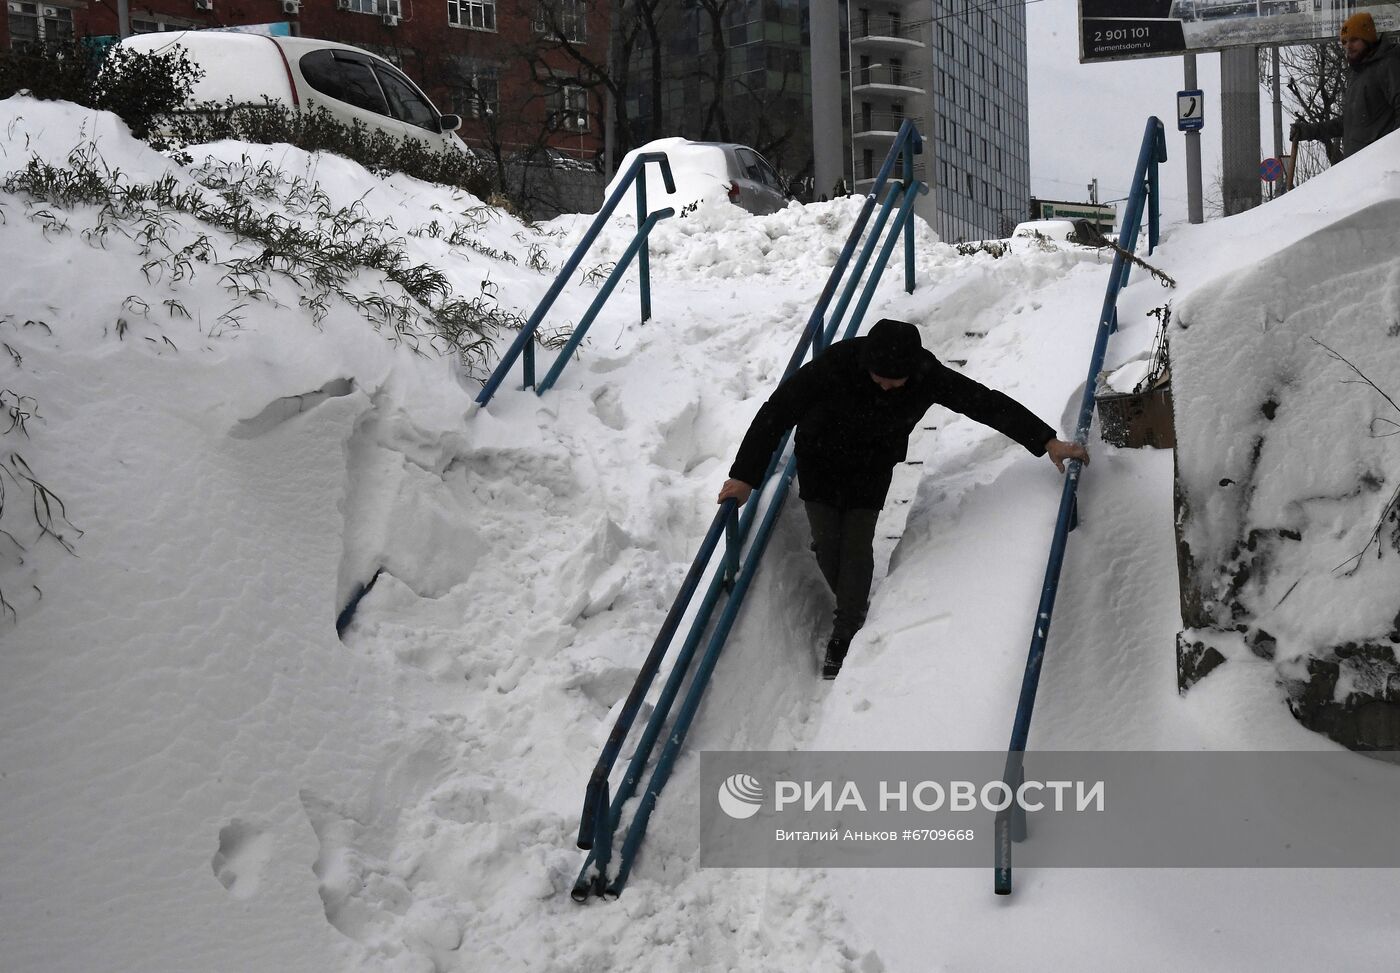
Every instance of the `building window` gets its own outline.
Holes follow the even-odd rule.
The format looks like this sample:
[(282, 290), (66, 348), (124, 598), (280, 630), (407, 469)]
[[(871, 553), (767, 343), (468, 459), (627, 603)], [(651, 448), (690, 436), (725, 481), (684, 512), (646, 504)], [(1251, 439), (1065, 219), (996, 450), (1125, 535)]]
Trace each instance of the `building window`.
[(131, 32), (135, 34), (185, 30), (189, 29), (193, 26), (189, 24), (134, 18), (130, 19)]
[(536, 10), (533, 26), (536, 33), (545, 34), (574, 43), (586, 42), (587, 14), (586, 0), (541, 0)]
[(451, 95), (454, 110), (463, 117), (484, 118), (499, 114), (499, 85), (497, 69), (493, 67), (472, 66), (464, 70), (457, 83), (452, 86)]
[(193, 24), (179, 24), (166, 20), (142, 20), (138, 17), (132, 17), (132, 34), (158, 34), (162, 31), (188, 31), (193, 28)]
[(380, 15), (402, 16), (401, 7), (401, 0), (345, 0), (347, 6), (343, 8), (355, 12)]
[(496, 0), (448, 0), (448, 20), (450, 25), (485, 31), (496, 31)]
[(74, 35), (73, 12), (68, 8), (11, 0), (8, 4), (11, 49), (19, 54), (72, 39)]
[(566, 85), (555, 90), (550, 96), (550, 124), (552, 129), (574, 132), (585, 132), (589, 130), (589, 115), (586, 89), (573, 85)]

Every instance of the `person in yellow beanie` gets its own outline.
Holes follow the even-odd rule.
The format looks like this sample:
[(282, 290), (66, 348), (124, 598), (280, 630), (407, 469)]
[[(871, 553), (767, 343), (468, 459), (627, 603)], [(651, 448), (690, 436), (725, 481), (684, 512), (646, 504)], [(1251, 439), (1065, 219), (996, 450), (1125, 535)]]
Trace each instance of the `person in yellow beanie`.
[(1400, 128), (1400, 47), (1391, 39), (1380, 40), (1372, 15), (1365, 11), (1350, 16), (1342, 25), (1339, 36), (1348, 64), (1349, 79), (1341, 115), (1316, 123), (1295, 120), (1290, 131), (1293, 141), (1342, 139), (1344, 155), (1349, 156)]

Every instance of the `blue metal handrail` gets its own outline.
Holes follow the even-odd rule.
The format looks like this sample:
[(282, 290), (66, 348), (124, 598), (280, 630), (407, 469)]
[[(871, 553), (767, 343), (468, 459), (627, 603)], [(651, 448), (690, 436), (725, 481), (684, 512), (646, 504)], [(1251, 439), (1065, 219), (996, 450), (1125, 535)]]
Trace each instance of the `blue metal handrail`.
[[(606, 281), (556, 358), (555, 363), (536, 389), (537, 395), (542, 395), (553, 386), (611, 294), (616, 285), (620, 281), (631, 261), (640, 252), (645, 255), (645, 245), (650, 233), (658, 221), (674, 215), (675, 209), (669, 207), (656, 211), (647, 216), (631, 242), (614, 266)], [(648, 295), (649, 286), (643, 284), (643, 294)], [(643, 311), (643, 322), (649, 315), (649, 311)]]
[[(674, 214), (670, 208), (647, 215), (645, 165), (658, 162), (667, 192), (674, 193), (676, 189), (668, 158), (664, 152), (640, 153), (627, 169), (623, 177), (596, 216), (525, 325), (516, 337), (484, 385), (476, 400), (479, 405), (487, 405), (517, 359), (523, 356), (524, 388), (535, 386), (533, 340), (539, 325), (595, 240), (630, 186), (635, 185), (637, 208), (637, 231), (628, 249), (627, 261), (640, 250), (641, 319), (644, 323), (650, 316), (649, 267), (644, 242), (656, 221)], [(617, 278), (625, 267), (625, 262), (619, 261), (604, 287), (609, 295)], [(590, 324), (602, 303), (596, 300), (586, 321)], [(554, 377), (562, 365), (557, 365)]]
[[(809, 349), (822, 329), (824, 316), (846, 267), (882, 191), (897, 161), (903, 160), (902, 172), (905, 186), (913, 185), (913, 155), (922, 152), (922, 138), (911, 119), (905, 119), (872, 186), (863, 203), (855, 224), (812, 312), (783, 374), (784, 379), (794, 373), (802, 364)], [(906, 292), (913, 292), (913, 277), (912, 234), (906, 237)]]
[[(753, 500), (740, 514), (731, 500), (722, 504), (615, 724), (589, 782), (580, 823), (579, 846), (590, 851), (571, 894), (581, 902), (593, 894), (619, 895), (625, 884), (646, 829), (648, 819), (688, 731), (769, 538), (796, 468), (787, 450), (788, 435), (774, 452)], [(801, 365), (809, 349), (815, 357), (828, 345), (896, 201), (904, 197), (862, 298), (847, 326), (847, 337), (855, 333), (900, 233), (905, 239), (906, 288), (913, 290), (912, 201), (928, 187), (912, 181), (912, 155), (921, 149), (921, 136), (907, 120), (886, 160), (802, 334), (782, 378), (786, 379)], [(725, 558), (715, 570), (615, 796), (609, 802), (608, 779), (641, 704), (716, 549), (720, 531), (726, 534)], [(617, 874), (610, 883), (607, 879), (614, 835), (621, 822), (623, 808), (635, 793), (719, 601), (727, 590), (729, 597), (699, 663), (621, 849)], [(905, 182), (892, 188), (829, 328), (823, 328), (823, 318), (894, 165), (902, 156)], [(757, 518), (765, 485), (781, 465), (783, 472), (773, 490), (753, 540), (740, 562), (741, 549)]]
[[(1168, 161), (1162, 122), (1154, 116), (1146, 124), (1110, 277), (1103, 303), (1075, 434), (1075, 442), (1086, 443), (1092, 421), (1097, 380), (1105, 356), (1109, 335), (1116, 329), (1118, 293), (1127, 282), (1132, 263), (1124, 257), (1135, 249), (1144, 207), (1148, 205), (1148, 254), (1156, 248), (1159, 233), (1158, 164)], [(1002, 782), (1015, 794), (1023, 777), (1023, 760), (1069, 532), (1077, 526), (1077, 490), (1081, 469), (1080, 460), (1069, 460), (1039, 604), (1035, 619)], [(994, 832), (995, 864), (994, 891), (1005, 896), (1012, 891), (1011, 845), (1025, 838), (1024, 810), (1013, 800), (1011, 808), (997, 813)]]

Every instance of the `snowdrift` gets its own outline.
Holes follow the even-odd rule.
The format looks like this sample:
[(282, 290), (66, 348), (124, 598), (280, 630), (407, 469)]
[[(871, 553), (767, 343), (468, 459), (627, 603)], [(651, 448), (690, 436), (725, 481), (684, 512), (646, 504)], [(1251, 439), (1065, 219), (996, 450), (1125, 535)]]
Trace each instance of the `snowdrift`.
[[(17, 456), (56, 500), (46, 536), (30, 513), (32, 489), (7, 479), (0, 586), (12, 607), (0, 623), (0, 945), (12, 970), (809, 970), (888, 971), (1026, 966), (1112, 969), (1157, 954), (1220, 969), (1280, 958), (1355, 967), (1395, 946), (1382, 876), (1273, 875), (1263, 904), (1245, 875), (1046, 872), (1027, 887), (1013, 938), (980, 873), (698, 870), (695, 757), (681, 760), (623, 899), (580, 909), (566, 894), (583, 856), (572, 847), (583, 783), (701, 534), (740, 435), (780, 372), (856, 213), (848, 199), (757, 218), (706, 206), (652, 234), (655, 319), (639, 325), (632, 282), (610, 304), (556, 390), (541, 399), (507, 386), (486, 411), (472, 407), (482, 365), (433, 328), (454, 298), (500, 326), (478, 353), (502, 347), (583, 230), (579, 217), (528, 228), (464, 195), (281, 146), (212, 145), (186, 170), (136, 144), (112, 117), (16, 97), (0, 104), (6, 174), (40, 163), (126, 187), (160, 184), (217, 207), (236, 191), (255, 217), (334, 236), (366, 259), (376, 240), (402, 259), (316, 269), (278, 256), (247, 232), (152, 203), (129, 209), (51, 174), (1, 192), (0, 367), (24, 422), (0, 438), (8, 471)], [(880, 520), (873, 613), (834, 688), (814, 675), (830, 601), (810, 560), (800, 508), (787, 510), (692, 735), (695, 748), (999, 747), (1004, 741), (1060, 480), (1052, 468), (959, 416), (930, 414)], [(1271, 665), (1230, 665), (1183, 700), (1175, 695), (1171, 643), (1179, 626), (1172, 556), (1170, 456), (1095, 449), (1034, 732), (1043, 745), (1173, 747), (1326, 746), (1288, 716)], [(961, 255), (919, 227), (916, 293), (885, 281), (869, 314), (913, 319), (936, 354), (1058, 423), (1076, 406), (1108, 264), (1098, 252), (1017, 245), (1007, 256)], [(1239, 218), (1173, 236), (1160, 258), (1188, 289), (1236, 265)], [(1317, 180), (1273, 223), (1259, 210), (1248, 234), (1302, 237), (1356, 187)], [(1147, 355), (1162, 288), (1143, 280), (1126, 290), (1111, 367)], [(595, 294), (587, 273), (564, 290), (550, 327), (568, 327)], [(625, 220), (602, 235), (597, 263), (614, 260), (631, 234)], [(438, 272), (442, 286), (419, 291), (405, 267)], [(373, 578), (341, 639), (336, 617)], [(1229, 928), (1182, 944), (1170, 928)], [(1278, 944), (1280, 913), (1305, 941)]]

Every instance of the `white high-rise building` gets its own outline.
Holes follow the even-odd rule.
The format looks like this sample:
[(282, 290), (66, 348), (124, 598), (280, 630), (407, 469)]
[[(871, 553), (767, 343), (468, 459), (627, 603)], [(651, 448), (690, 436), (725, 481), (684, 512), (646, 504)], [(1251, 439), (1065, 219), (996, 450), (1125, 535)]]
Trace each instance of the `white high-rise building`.
[(930, 193), (916, 204), (916, 210), (948, 242), (1004, 236), (1027, 214), (1029, 202), (1028, 101), (1024, 6), (972, 0), (849, 0), (810, 0), (813, 136), (815, 185), (822, 192), (842, 178), (856, 193), (868, 191), (904, 118), (912, 118), (926, 139), (915, 175), (930, 185)]

